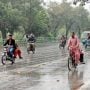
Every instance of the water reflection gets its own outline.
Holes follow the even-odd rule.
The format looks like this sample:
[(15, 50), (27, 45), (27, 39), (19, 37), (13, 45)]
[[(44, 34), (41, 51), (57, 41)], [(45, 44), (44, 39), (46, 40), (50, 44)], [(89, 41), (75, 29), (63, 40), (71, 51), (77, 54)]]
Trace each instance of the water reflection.
[(68, 77), (70, 88), (72, 90), (77, 90), (78, 89), (84, 84), (83, 79), (83, 71), (72, 71), (74, 72), (70, 72), (68, 73)]

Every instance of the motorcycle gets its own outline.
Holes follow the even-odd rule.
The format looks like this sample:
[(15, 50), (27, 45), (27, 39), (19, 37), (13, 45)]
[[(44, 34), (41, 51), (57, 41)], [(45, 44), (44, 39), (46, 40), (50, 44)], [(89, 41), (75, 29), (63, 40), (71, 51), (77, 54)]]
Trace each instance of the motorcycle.
[(13, 48), (12, 46), (4, 46), (3, 48), (3, 52), (1, 57), (1, 61), (4, 66), (6, 63), (6, 61), (10, 61), (12, 65), (13, 63), (14, 65), (15, 58), (14, 57), (14, 53), (11, 57), (11, 55), (9, 51), (10, 49), (14, 49)]
[(30, 41), (27, 45), (27, 52), (29, 55), (32, 50), (33, 54), (35, 53), (35, 43), (31, 42)]
[(66, 44), (66, 40), (64, 41), (60, 41), (59, 47), (61, 50), (61, 46), (64, 50)]

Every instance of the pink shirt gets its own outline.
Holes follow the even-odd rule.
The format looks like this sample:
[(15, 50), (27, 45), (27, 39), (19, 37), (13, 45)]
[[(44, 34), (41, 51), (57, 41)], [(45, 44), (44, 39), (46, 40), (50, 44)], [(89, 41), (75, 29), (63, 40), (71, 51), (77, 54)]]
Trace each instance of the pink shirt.
[(68, 39), (68, 44), (69, 50), (73, 51), (75, 54), (75, 60), (78, 62), (80, 59), (80, 44), (79, 40), (77, 36), (75, 36), (75, 38), (70, 37), (69, 41)]
[(70, 37), (68, 41), (68, 47), (72, 47), (73, 48), (77, 47), (78, 48), (80, 44), (79, 40), (77, 36), (75, 36), (75, 38)]

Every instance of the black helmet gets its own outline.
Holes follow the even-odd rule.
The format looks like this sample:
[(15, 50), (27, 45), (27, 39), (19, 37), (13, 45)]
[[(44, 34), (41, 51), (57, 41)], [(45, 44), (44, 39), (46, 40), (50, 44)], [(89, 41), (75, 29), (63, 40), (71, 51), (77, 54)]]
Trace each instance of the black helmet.
[(7, 35), (10, 36), (14, 36), (11, 34)]

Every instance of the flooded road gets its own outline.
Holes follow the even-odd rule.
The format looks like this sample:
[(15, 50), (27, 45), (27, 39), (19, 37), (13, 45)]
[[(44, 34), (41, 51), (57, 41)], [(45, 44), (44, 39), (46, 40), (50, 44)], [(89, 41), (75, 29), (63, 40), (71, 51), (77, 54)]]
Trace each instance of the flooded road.
[(52, 44), (52, 45), (41, 47), (37, 47), (36, 52), (34, 55), (30, 54), (30, 55), (27, 54), (26, 49), (25, 47), (22, 47), (23, 54), (23, 58), (22, 60), (16, 59), (16, 63), (13, 65), (11, 65), (8, 63), (4, 66), (0, 64), (0, 90), (90, 90), (90, 72), (89, 67), (90, 69), (89, 50), (86, 54), (85, 52), (85, 60), (86, 64), (84, 65), (81, 64), (79, 65), (77, 70), (76, 71), (68, 72), (67, 65), (67, 60), (68, 56), (66, 51), (63, 52), (58, 49), (58, 44)]

